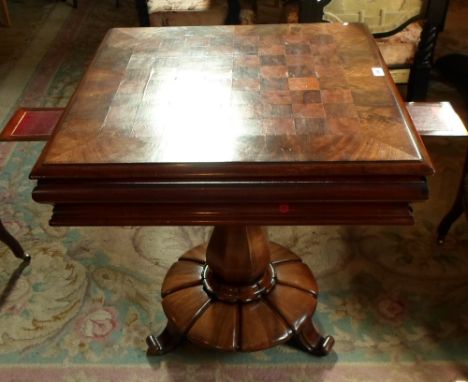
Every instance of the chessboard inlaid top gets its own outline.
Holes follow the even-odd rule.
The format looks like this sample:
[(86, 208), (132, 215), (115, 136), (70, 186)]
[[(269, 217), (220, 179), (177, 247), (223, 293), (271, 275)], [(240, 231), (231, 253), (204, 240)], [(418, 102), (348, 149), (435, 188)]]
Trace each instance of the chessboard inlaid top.
[(358, 24), (285, 24), (280, 25), (142, 28), (113, 29), (108, 33), (64, 114), (56, 133), (47, 147), (42, 159), (44, 165), (126, 164), (209, 163), (289, 163), (388, 162), (423, 163), (426, 155), (389, 78), (375, 45), (367, 31)]

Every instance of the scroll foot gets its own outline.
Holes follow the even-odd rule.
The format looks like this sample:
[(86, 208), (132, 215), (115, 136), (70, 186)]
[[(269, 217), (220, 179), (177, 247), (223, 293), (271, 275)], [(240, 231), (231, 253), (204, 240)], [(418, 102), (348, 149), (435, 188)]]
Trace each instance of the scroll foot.
[(146, 342), (148, 346), (147, 352), (147, 356), (155, 356), (162, 355), (173, 350), (174, 348), (182, 342), (183, 336), (177, 331), (168, 323), (166, 327), (160, 335), (156, 336), (150, 335), (146, 338)]
[(323, 356), (328, 355), (331, 351), (333, 347), (335, 341), (332, 336), (327, 336), (323, 337), (317, 330), (311, 319), (303, 326), (300, 332), (295, 338), (305, 349), (307, 351), (316, 356)]

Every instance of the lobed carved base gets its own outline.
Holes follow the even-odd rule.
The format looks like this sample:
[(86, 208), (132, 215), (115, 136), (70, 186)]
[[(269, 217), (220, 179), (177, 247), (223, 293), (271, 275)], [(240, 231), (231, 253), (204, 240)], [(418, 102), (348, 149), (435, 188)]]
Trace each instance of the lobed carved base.
[(206, 261), (207, 245), (198, 246), (184, 254), (168, 271), (162, 287), (162, 305), (168, 319), (167, 328), (158, 336), (149, 336), (147, 340), (149, 356), (160, 355), (172, 350), (185, 338), (196, 345), (228, 351), (254, 351), (266, 349), (292, 339), (310, 353), (321, 356), (330, 353), (334, 343), (333, 337), (320, 335), (312, 322), (312, 317), (317, 305), (318, 287), (315, 279), (308, 267), (303, 263), (299, 257), (287, 249), (275, 243), (269, 243), (270, 259), (263, 275), (252, 282), (238, 285), (225, 283), (212, 272)]

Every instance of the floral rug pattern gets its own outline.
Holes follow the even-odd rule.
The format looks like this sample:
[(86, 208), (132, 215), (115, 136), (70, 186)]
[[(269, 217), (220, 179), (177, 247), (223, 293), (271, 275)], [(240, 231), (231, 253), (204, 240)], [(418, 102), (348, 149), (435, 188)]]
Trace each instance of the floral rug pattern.
[[(290, 345), (282, 345), (262, 352), (229, 354), (200, 349), (187, 343), (164, 357), (147, 358), (145, 340), (147, 334), (160, 332), (166, 326), (158, 292), (167, 269), (185, 251), (207, 240), (212, 227), (185, 227), (57, 228), (48, 226), (51, 208), (31, 201), (33, 183), (27, 177), (44, 143), (0, 143), (0, 215), (5, 225), (31, 255), (32, 259), (9, 292), (9, 281), (21, 262), (0, 242), (0, 381), (7, 381), (214, 381), (453, 381), (468, 378), (468, 225), (463, 217), (453, 226), (444, 245), (435, 244), (435, 229), (454, 197), (466, 144), (463, 140), (437, 138), (426, 142), (438, 173), (430, 179), (430, 200), (414, 205), (416, 224), (408, 227), (334, 226), (316, 227), (269, 227), (270, 238), (301, 255), (317, 277), (321, 291), (315, 319), (324, 334), (334, 335), (336, 342), (334, 350), (328, 357), (315, 358)], [(80, 0), (78, 9), (46, 55), (23, 93), (22, 100), (50, 106), (65, 105), (105, 29), (111, 25), (131, 26), (136, 18), (130, 0), (116, 9), (113, 1), (96, 2)]]

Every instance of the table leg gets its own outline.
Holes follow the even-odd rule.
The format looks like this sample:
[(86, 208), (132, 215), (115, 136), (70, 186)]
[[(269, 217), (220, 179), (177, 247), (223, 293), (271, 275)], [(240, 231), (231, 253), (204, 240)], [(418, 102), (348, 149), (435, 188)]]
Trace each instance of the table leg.
[(196, 247), (186, 253), (169, 269), (162, 287), (162, 304), (169, 323), (161, 335), (147, 337), (148, 355), (159, 355), (171, 350), (184, 338), (198, 345), (230, 351), (253, 351), (265, 349), (292, 339), (303, 345), (304, 349), (316, 355), (326, 355), (331, 351), (334, 341), (332, 337), (322, 337), (311, 321), (317, 304), (318, 288), (314, 277), (309, 269), (296, 254), (277, 244), (268, 242), (265, 229), (255, 226), (216, 226), (208, 244)]
[(11, 250), (16, 257), (21, 259), (25, 261), (30, 261), (30, 255), (26, 253), (22, 247), (19, 243), (6, 229), (0, 219), (0, 241), (4, 242)]

